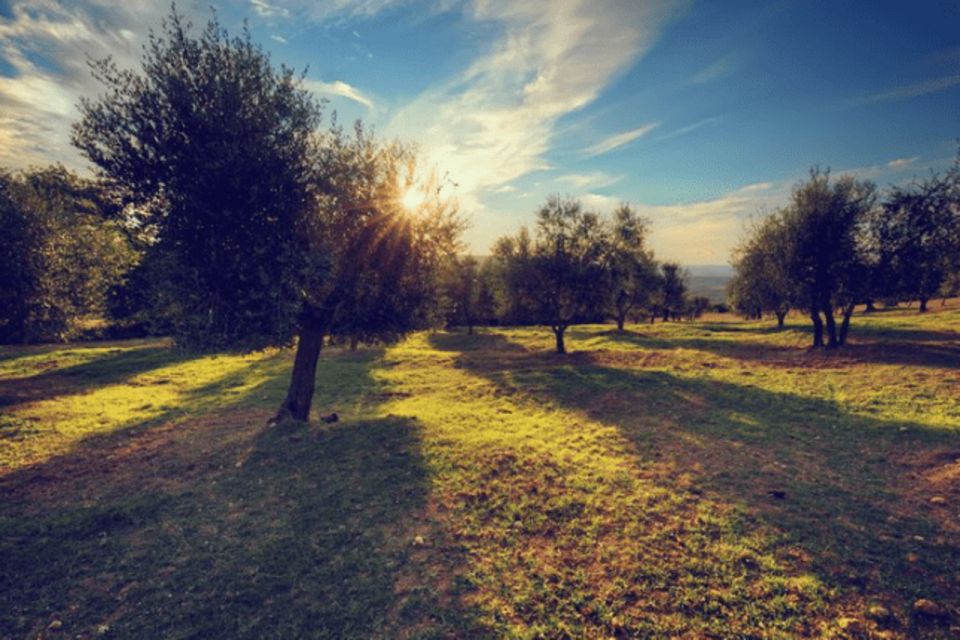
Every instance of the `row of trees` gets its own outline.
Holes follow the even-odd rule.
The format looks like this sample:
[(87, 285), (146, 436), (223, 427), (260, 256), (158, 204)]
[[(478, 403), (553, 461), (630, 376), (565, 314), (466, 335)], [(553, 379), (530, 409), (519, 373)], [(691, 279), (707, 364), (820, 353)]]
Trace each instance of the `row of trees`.
[(950, 170), (901, 186), (894, 186), (881, 195), (873, 183), (846, 176), (834, 180), (828, 172), (812, 169), (809, 179), (795, 187), (788, 205), (756, 223), (734, 254), (735, 275), (728, 287), (733, 306), (751, 318), (767, 313), (776, 315), (780, 327), (790, 309), (802, 310), (813, 322), (813, 346), (837, 347), (845, 343), (855, 306), (863, 304), (870, 310), (876, 301), (918, 300), (921, 313), (927, 310), (928, 301), (939, 293), (949, 294), (960, 272), (960, 159)]
[(627, 205), (621, 205), (608, 219), (586, 210), (578, 200), (553, 196), (539, 209), (533, 234), (525, 227), (515, 235), (501, 237), (493, 248), (492, 257), (482, 265), (473, 257), (455, 260), (448, 270), (446, 291), (450, 304), (449, 322), (466, 326), (472, 334), (473, 325), (493, 320), (505, 324), (538, 324), (551, 327), (559, 354), (565, 352), (564, 334), (569, 325), (580, 322), (614, 320), (620, 332), (628, 319), (644, 316), (666, 320), (699, 315), (709, 307), (709, 299), (688, 297), (685, 271), (675, 263), (658, 264), (647, 245), (648, 223)]

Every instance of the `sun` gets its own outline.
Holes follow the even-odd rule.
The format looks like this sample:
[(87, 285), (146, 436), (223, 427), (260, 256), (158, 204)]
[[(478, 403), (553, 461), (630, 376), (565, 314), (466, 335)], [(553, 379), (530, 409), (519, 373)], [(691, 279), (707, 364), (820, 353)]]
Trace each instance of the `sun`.
[(422, 188), (418, 185), (412, 185), (407, 188), (402, 197), (401, 200), (402, 205), (408, 210), (414, 212), (418, 210), (422, 204), (425, 198)]

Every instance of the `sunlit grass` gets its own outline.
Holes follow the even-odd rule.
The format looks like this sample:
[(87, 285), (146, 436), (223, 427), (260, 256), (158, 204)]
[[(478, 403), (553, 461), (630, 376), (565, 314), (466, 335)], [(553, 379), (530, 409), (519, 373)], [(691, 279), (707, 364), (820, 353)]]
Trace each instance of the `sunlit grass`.
[[(36, 635), (56, 618), (66, 631), (90, 635), (101, 625), (129, 638), (185, 635), (361, 637), (856, 637), (949, 637), (951, 622), (913, 614), (915, 599), (930, 598), (955, 617), (960, 587), (960, 401), (960, 311), (952, 308), (921, 316), (907, 310), (856, 317), (849, 348), (836, 353), (811, 352), (802, 317), (778, 332), (767, 322), (709, 321), (632, 326), (622, 335), (603, 325), (571, 328), (567, 356), (556, 356), (549, 331), (535, 328), (482, 329), (477, 336), (444, 332), (416, 335), (386, 351), (326, 352), (318, 381), (318, 414), (337, 410), (341, 422), (265, 429), (264, 419), (282, 398), (291, 355), (287, 352), (194, 357), (152, 342), (0, 351), (0, 394), (5, 400), (1, 447), (8, 472), (0, 477), (0, 558), (13, 568), (0, 585), (0, 607), (13, 613), (0, 635)], [(870, 614), (882, 605), (889, 617)]]

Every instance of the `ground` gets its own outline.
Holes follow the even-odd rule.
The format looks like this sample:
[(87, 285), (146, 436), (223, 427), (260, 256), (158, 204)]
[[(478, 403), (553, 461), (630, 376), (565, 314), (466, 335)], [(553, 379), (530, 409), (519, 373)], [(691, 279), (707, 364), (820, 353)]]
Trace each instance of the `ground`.
[(960, 626), (960, 303), (923, 315), (909, 309), (855, 317), (849, 348), (834, 353), (810, 351), (803, 318), (792, 318), (786, 330), (724, 318), (688, 323), (631, 326), (623, 335), (603, 325), (571, 328), (567, 356), (551, 354), (551, 332), (534, 328), (422, 333), (387, 349), (326, 352), (319, 369), (317, 414), (337, 411), (340, 422), (264, 426), (283, 396), (292, 358), (289, 351), (203, 357), (177, 351), (161, 340), (0, 349), (0, 637), (621, 638), (958, 637)]

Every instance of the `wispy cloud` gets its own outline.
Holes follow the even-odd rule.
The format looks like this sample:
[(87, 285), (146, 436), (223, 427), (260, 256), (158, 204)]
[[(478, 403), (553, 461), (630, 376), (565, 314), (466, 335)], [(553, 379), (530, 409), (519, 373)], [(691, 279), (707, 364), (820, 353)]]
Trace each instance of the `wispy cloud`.
[(316, 80), (306, 79), (304, 83), (305, 88), (318, 94), (343, 97), (365, 106), (369, 109), (373, 109), (374, 105), (373, 100), (356, 88), (345, 82), (339, 80), (329, 83)]
[(622, 179), (622, 176), (611, 176), (601, 171), (569, 174), (558, 177), (557, 181), (563, 183), (568, 184), (577, 189), (594, 188), (602, 188), (614, 184)]
[(387, 131), (423, 141), (423, 152), (444, 171), (449, 171), (461, 186), (460, 195), (469, 208), (482, 208), (477, 194), (534, 171), (546, 169), (545, 153), (551, 148), (558, 119), (593, 102), (612, 79), (627, 68), (652, 46), (666, 22), (679, 10), (677, 3), (624, 0), (556, 0), (546, 11), (541, 4), (507, 0), (475, 0), (466, 17), (499, 30), (488, 51), (452, 80), (430, 89), (398, 112)]
[(289, 9), (269, 3), (264, 0), (249, 0), (252, 7), (257, 14), (264, 17), (286, 17), (290, 15)]
[(894, 101), (912, 98), (939, 92), (960, 85), (960, 74), (954, 74), (930, 79), (891, 90), (866, 96), (853, 100), (853, 104), (858, 105)]
[(607, 153), (625, 145), (645, 135), (657, 127), (660, 123), (650, 123), (637, 128), (610, 136), (591, 146), (584, 150), (584, 155), (591, 157)]
[(275, 41), (282, 44), (286, 44), (287, 42), (286, 38), (283, 37), (279, 35), (273, 34), (269, 37)]
[(718, 79), (731, 73), (735, 69), (736, 57), (733, 55), (727, 55), (716, 60), (689, 78), (689, 82), (693, 84), (705, 84)]
[(716, 116), (712, 117), (706, 118), (689, 125), (670, 131), (656, 138), (657, 141), (663, 141), (672, 139), (686, 135), (720, 120), (720, 118)]
[(911, 157), (899, 158), (892, 160), (887, 163), (887, 166), (892, 169), (900, 169), (908, 166), (916, 162), (919, 158), (919, 156), (913, 156)]
[(69, 143), (70, 124), (78, 117), (76, 106), (81, 96), (97, 95), (102, 89), (92, 77), (86, 63), (87, 57), (102, 58), (111, 55), (121, 68), (133, 66), (138, 62), (141, 44), (145, 38), (144, 24), (157, 25), (167, 9), (165, 5), (147, 0), (133, 0), (114, 7), (93, 0), (65, 3), (54, 0), (15, 0), (9, 5), (8, 18), (0, 17), (0, 54), (12, 69), (11, 73), (0, 77), (0, 164), (16, 168), (57, 161), (79, 169), (83, 164), (80, 155)]

